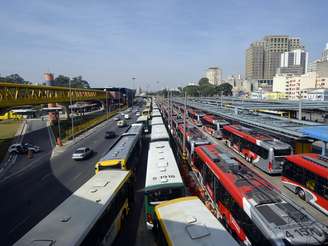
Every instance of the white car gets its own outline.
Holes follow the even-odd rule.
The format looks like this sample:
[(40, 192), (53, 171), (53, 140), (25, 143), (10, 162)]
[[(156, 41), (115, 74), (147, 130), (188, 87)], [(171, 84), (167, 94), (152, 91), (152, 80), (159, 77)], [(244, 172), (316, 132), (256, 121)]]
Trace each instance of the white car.
[(80, 147), (82, 148), (78, 148), (74, 153), (73, 152), (72, 159), (77, 160), (82, 160), (87, 158), (91, 156), (93, 152), (90, 148), (86, 147)]
[(19, 144), (12, 144), (8, 149), (8, 151), (11, 155), (11, 153), (22, 154), (27, 153), (29, 150), (33, 152), (34, 153), (36, 153), (40, 151), (40, 147), (38, 146), (27, 143), (22, 144), (18, 143)]
[(119, 127), (123, 127), (127, 126), (127, 122), (125, 120), (121, 120), (117, 122), (117, 126)]
[(130, 119), (130, 115), (129, 114), (125, 114), (124, 117), (124, 119)]
[(138, 117), (140, 116), (140, 112), (138, 110), (135, 115)]

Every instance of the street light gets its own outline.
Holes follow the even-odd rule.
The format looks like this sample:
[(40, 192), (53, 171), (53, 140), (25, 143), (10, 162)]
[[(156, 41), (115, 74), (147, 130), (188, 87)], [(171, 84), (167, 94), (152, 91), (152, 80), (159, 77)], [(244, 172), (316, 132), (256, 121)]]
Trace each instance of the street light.
[(132, 108), (133, 110), (133, 106), (134, 92), (134, 84), (136, 77), (132, 77)]
[(109, 109), (108, 111), (109, 107), (108, 102), (108, 92), (106, 87), (104, 90), (106, 93), (106, 104), (105, 102), (106, 107), (107, 121), (109, 118), (109, 111), (108, 113)]
[(71, 115), (71, 121), (72, 133), (72, 137), (74, 143), (74, 119), (73, 112), (72, 97), (72, 91), (71, 84), (71, 80), (69, 80), (69, 87), (70, 99)]

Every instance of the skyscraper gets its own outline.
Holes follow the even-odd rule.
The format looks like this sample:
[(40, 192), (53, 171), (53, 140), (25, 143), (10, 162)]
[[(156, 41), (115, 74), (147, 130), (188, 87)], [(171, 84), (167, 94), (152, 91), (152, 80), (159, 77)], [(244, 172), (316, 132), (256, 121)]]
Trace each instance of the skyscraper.
[(220, 68), (216, 67), (211, 67), (209, 68), (208, 68), (206, 72), (206, 76), (208, 79), (210, 84), (217, 85), (220, 83), (221, 83), (222, 79), (222, 70)]
[(328, 61), (328, 43), (326, 43), (326, 45), (325, 49), (322, 54), (321, 61)]
[(295, 49), (295, 50), (282, 53), (281, 55), (280, 62), (280, 66), (277, 70), (277, 74), (290, 74), (299, 75), (304, 74), (307, 70), (308, 57), (308, 53), (303, 50), (299, 49)]
[(291, 51), (297, 49), (304, 49), (304, 47), (301, 43), (299, 38), (291, 37), (287, 35), (272, 35), (268, 36), (265, 36), (262, 41), (253, 42), (250, 46), (246, 51), (246, 79), (254, 79), (258, 80), (261, 79), (268, 80), (272, 80), (274, 75), (276, 74), (276, 70), (280, 67), (281, 54), (285, 52)]

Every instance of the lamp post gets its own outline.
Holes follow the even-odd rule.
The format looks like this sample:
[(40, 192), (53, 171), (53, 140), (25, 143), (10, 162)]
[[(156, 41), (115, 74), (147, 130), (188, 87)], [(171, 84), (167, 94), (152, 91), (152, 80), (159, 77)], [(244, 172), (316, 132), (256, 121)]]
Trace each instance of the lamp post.
[(133, 81), (132, 86), (132, 109), (133, 111), (133, 107), (134, 93), (134, 84), (136, 77), (132, 77), (132, 83)]
[(106, 94), (106, 104), (105, 102), (106, 107), (107, 121), (109, 119), (109, 115), (108, 108), (109, 110), (108, 99), (108, 92), (106, 87), (104, 90)]
[(72, 91), (71, 84), (71, 80), (69, 80), (69, 88), (70, 98), (71, 116), (71, 121), (72, 135), (73, 143), (74, 141), (74, 119), (73, 112), (72, 97)]

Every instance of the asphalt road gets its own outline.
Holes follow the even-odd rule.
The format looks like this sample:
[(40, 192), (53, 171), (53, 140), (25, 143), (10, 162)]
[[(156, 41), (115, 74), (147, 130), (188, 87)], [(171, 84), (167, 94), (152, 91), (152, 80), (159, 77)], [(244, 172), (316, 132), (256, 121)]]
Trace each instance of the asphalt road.
[[(11, 178), (0, 181), (1, 208), (0, 211), (0, 246), (10, 245), (16, 241), (36, 224), (85, 182), (94, 174), (94, 165), (101, 156), (106, 153), (116, 139), (104, 139), (105, 132), (109, 130), (115, 131), (119, 135), (123, 133), (127, 128), (118, 128), (111, 118), (102, 128), (98, 127), (92, 130), (91, 134), (80, 140), (73, 145), (66, 148), (64, 150), (52, 157), (52, 149), (46, 128), (28, 133), (24, 138), (24, 140), (38, 145), (42, 148), (42, 152), (34, 155), (32, 159), (28, 160), (26, 156), (20, 156), (17, 160), (17, 166), (22, 165), (26, 165), (25, 171), (13, 173)], [(95, 151), (94, 155), (87, 160), (75, 162), (70, 158), (75, 149), (86, 145)], [(135, 116), (128, 123), (135, 122)]]

